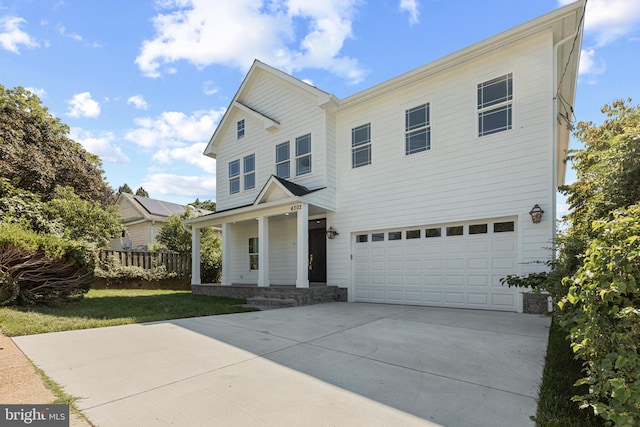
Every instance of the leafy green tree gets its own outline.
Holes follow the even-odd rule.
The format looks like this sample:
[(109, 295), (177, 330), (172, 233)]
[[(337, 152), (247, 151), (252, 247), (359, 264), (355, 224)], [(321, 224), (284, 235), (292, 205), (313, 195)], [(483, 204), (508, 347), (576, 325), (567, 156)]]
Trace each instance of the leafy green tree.
[(101, 202), (104, 206), (111, 203), (113, 198), (113, 191), (104, 179), (101, 161), (98, 157), (88, 152), (79, 144), (68, 137), (70, 127), (51, 115), (35, 94), (21, 87), (7, 89), (0, 84), (0, 176), (9, 179), (14, 186), (34, 193), (46, 200), (57, 186), (70, 186), (82, 199)]
[(133, 194), (133, 191), (127, 183), (124, 183), (123, 185), (119, 187), (117, 193), (118, 195), (124, 193)]
[(216, 211), (216, 202), (209, 200), (207, 200), (201, 201), (197, 198), (194, 202), (190, 204), (192, 206), (199, 209), (203, 209), (208, 210), (214, 212)]
[(148, 198), (149, 198), (149, 193), (142, 187), (140, 187), (136, 190), (135, 195), (138, 196)]
[[(630, 100), (615, 100), (611, 105), (605, 105), (601, 111), (609, 118), (598, 126), (590, 122), (578, 122), (575, 135), (584, 144), (584, 148), (572, 151), (569, 156), (577, 175), (577, 181), (561, 188), (561, 192), (565, 194), (570, 207), (570, 212), (565, 218), (570, 224), (565, 241), (567, 247), (571, 252), (562, 254), (567, 262), (572, 262), (585, 251), (594, 235), (591, 225), (593, 221), (607, 218), (612, 211), (633, 205), (640, 200), (640, 106), (632, 106)], [(577, 267), (574, 262), (573, 270)]]

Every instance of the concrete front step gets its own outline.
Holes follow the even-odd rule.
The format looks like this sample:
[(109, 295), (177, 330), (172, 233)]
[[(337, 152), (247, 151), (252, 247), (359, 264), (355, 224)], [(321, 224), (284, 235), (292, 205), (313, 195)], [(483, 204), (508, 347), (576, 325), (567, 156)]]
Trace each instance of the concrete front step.
[(284, 298), (278, 298), (256, 297), (247, 298), (247, 304), (244, 306), (250, 307), (257, 308), (261, 310), (267, 310), (272, 309), (294, 307), (298, 305), (294, 299)]

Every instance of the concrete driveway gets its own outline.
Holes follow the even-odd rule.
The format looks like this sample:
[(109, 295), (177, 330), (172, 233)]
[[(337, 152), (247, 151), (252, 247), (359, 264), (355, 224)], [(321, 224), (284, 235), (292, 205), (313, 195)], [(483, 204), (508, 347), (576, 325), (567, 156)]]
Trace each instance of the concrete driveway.
[(79, 406), (95, 426), (356, 426), (518, 426), (533, 425), (528, 416), (534, 415), (550, 320), (544, 316), (486, 311), (353, 303), (333, 303), (302, 307), (20, 337), (13, 339), (26, 355), (71, 395), (80, 397)]

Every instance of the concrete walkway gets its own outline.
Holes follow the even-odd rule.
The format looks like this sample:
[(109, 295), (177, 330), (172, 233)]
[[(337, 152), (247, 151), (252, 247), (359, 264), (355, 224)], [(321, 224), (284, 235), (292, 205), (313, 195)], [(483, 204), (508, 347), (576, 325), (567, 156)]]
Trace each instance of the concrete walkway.
[(71, 394), (82, 398), (78, 405), (95, 426), (308, 426), (532, 426), (529, 416), (534, 415), (550, 320), (544, 316), (511, 313), (355, 303), (333, 303), (302, 307), (20, 337), (13, 339), (29, 358)]

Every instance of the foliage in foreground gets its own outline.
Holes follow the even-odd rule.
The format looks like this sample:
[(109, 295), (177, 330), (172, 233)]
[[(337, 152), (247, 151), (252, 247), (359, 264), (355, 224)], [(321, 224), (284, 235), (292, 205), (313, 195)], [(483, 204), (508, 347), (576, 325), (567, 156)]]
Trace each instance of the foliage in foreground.
[(559, 303), (562, 308), (570, 308), (571, 316), (563, 316), (563, 324), (569, 328), (573, 351), (577, 356), (586, 361), (586, 376), (577, 383), (588, 385), (588, 392), (576, 398), (583, 406), (592, 408), (595, 412), (616, 425), (633, 426), (640, 422), (640, 204), (615, 213), (610, 221), (594, 221), (593, 232), (596, 236), (587, 251), (583, 265), (573, 277), (564, 279), (569, 286), (567, 296)]
[(15, 336), (120, 325), (191, 317), (235, 313), (255, 310), (243, 306), (244, 300), (236, 299), (200, 296), (195, 296), (189, 291), (122, 289), (107, 289), (101, 290), (91, 289), (83, 299), (50, 306), (8, 307), (0, 307), (0, 327), (6, 336)]
[(93, 267), (91, 259), (87, 254), (86, 248), (73, 241), (65, 241), (52, 235), (40, 235), (23, 229), (15, 224), (0, 223), (0, 305), (17, 304), (43, 304), (61, 299), (78, 298), (88, 291), (93, 277)]

